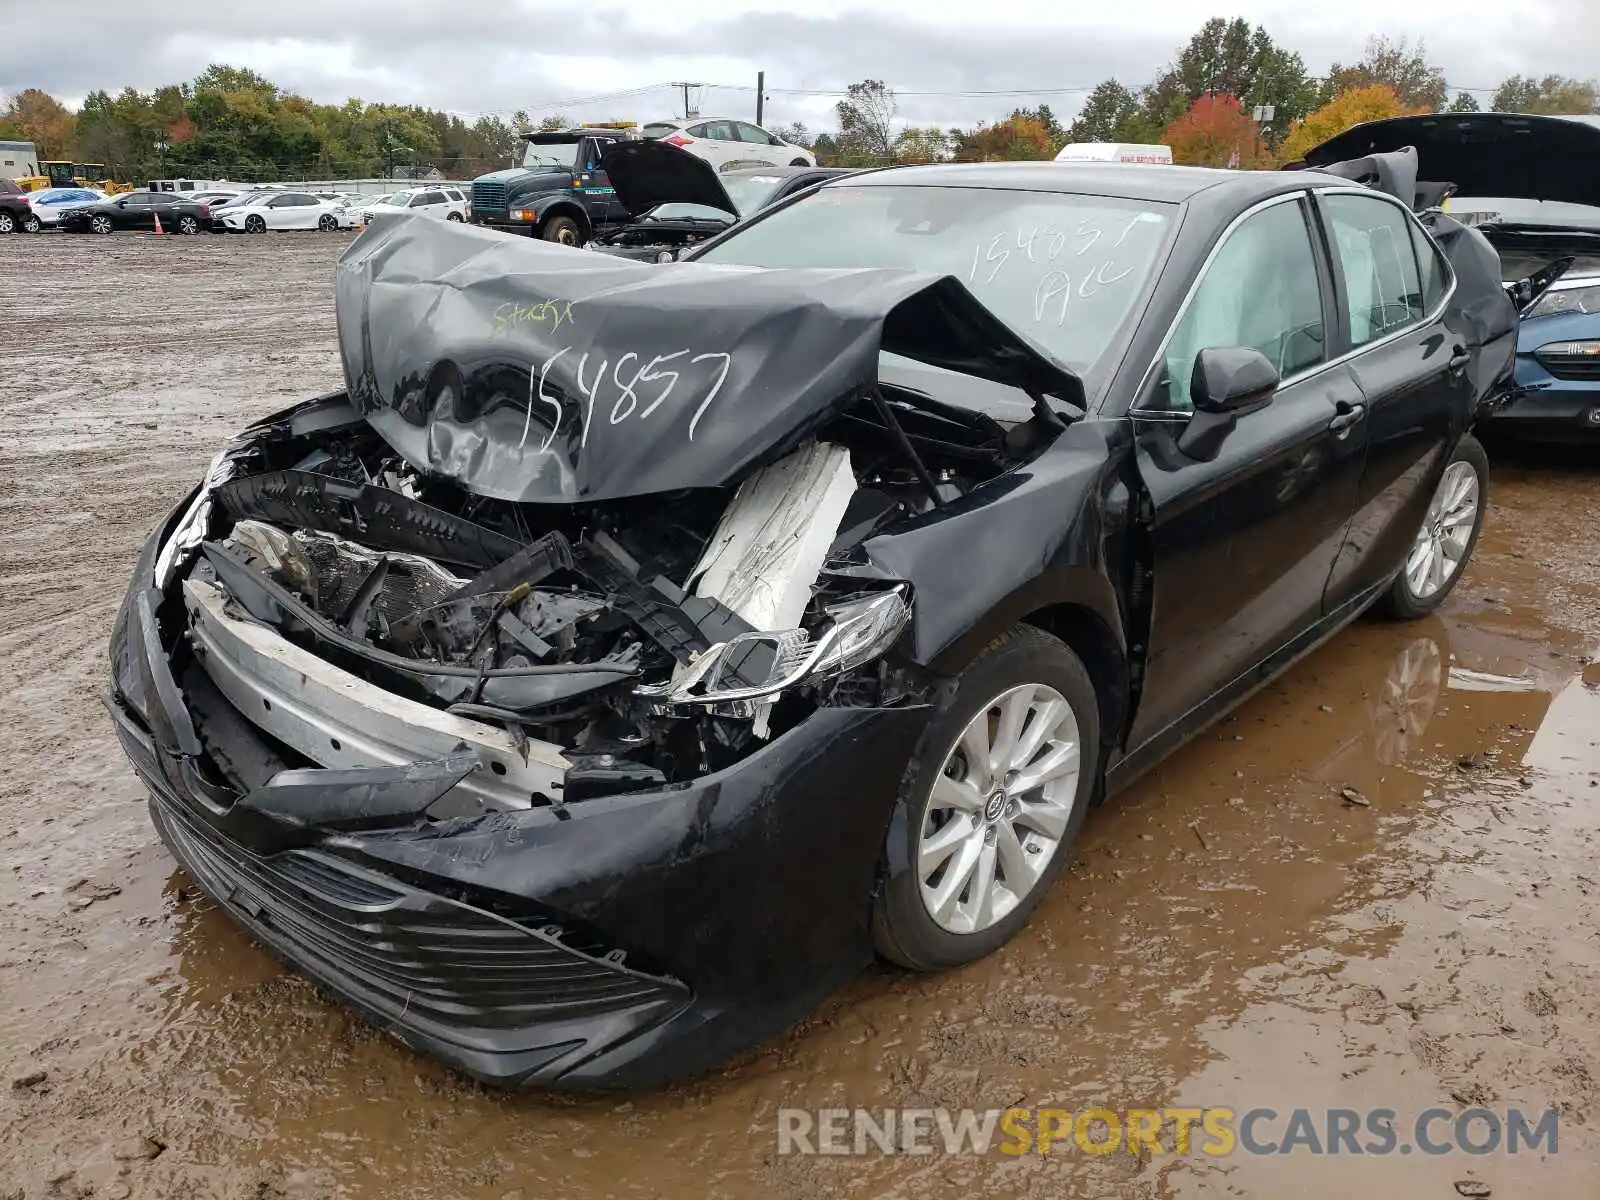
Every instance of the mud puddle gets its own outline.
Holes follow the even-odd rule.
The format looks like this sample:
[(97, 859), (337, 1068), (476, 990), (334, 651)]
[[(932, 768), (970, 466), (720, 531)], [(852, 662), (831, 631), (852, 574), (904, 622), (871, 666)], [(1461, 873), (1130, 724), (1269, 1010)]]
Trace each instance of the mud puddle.
[[(19, 282), (0, 310), (6, 426), (0, 441), (0, 578), (9, 618), (0, 634), (0, 727), (5, 728), (0, 850), (0, 1196), (301, 1197), (769, 1196), (1408, 1197), (1600, 1196), (1600, 916), (1600, 554), (1600, 466), (1534, 459), (1497, 472), (1490, 524), (1471, 570), (1440, 616), (1411, 626), (1359, 623), (1091, 818), (1072, 865), (1023, 936), (984, 963), (939, 978), (870, 971), (798, 1029), (705, 1080), (632, 1101), (509, 1097), (486, 1092), (407, 1052), (280, 968), (188, 885), (159, 845), (98, 702), (109, 623), (139, 541), (237, 425), (338, 383), (328, 275), (343, 238), (309, 234), (258, 238), (0, 238), (0, 275)], [(1090, 1155), (1064, 1144), (1051, 1155), (779, 1157), (775, 1134), (780, 1107), (1010, 1107), (1394, 1108), (1404, 1119), (1430, 1107), (1559, 1110), (1559, 1152), (1512, 1156)]]

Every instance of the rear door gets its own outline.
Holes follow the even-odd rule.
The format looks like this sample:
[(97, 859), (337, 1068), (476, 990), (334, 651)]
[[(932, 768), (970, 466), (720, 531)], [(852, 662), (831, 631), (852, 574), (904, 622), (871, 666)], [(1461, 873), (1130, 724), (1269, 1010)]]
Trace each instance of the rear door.
[(747, 122), (733, 122), (740, 141), (738, 156), (743, 166), (762, 166), (779, 165), (779, 148), (774, 146), (771, 137), (759, 127)]
[(1465, 339), (1449, 326), (1444, 304), (1451, 281), (1449, 265), (1406, 207), (1384, 195), (1365, 189), (1330, 189), (1318, 193), (1316, 202), (1332, 248), (1340, 334), (1350, 349), (1350, 369), (1366, 403), (1370, 446), (1350, 533), (1329, 577), (1326, 604), (1331, 609), (1387, 582), (1406, 555), (1424, 516), (1448, 451), (1463, 430), (1474, 398), (1466, 374)]
[[(1164, 734), (1176, 735), (1259, 675), (1319, 621), (1326, 580), (1346, 532), (1360, 480), (1365, 446), (1364, 424), (1357, 415), (1362, 397), (1347, 367), (1330, 357), (1334, 303), (1328, 259), (1305, 192), (1258, 205), (1224, 234), (1187, 299), (1141, 401), (1133, 411), (1138, 469), (1146, 490), (1153, 565), (1150, 632), (1142, 696), (1129, 741), (1130, 751)], [(1189, 377), (1200, 349), (1236, 346), (1258, 349), (1278, 368), (1281, 382), (1269, 405), (1237, 415), (1212, 459), (1196, 459), (1178, 443), (1193, 416)]]
[(709, 161), (720, 171), (725, 170), (741, 148), (731, 121), (704, 121), (689, 128), (686, 132), (698, 141), (689, 149)]

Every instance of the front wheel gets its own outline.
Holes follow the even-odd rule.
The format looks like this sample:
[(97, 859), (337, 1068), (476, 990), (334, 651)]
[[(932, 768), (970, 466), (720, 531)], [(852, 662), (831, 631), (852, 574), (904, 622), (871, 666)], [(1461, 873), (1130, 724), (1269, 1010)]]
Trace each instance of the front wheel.
[(264, 233), (266, 230), (266, 224), (263, 217), (258, 214), (251, 214), (246, 220), (244, 225), (246, 232), (255, 234)]
[(802, 158), (795, 158), (789, 165), (792, 167), (809, 167), (811, 164), (806, 160)]
[(30, 212), (21, 219), (21, 228), (24, 232), (32, 234), (41, 232), (43, 226), (41, 220), (37, 215)]
[(97, 214), (90, 219), (90, 228), (93, 233), (99, 235), (110, 235), (113, 230), (113, 223), (107, 215)]
[(1488, 495), (1488, 460), (1482, 445), (1470, 434), (1461, 439), (1443, 472), (1424, 517), (1391, 588), (1378, 602), (1377, 612), (1392, 619), (1411, 620), (1425, 616), (1439, 607), (1459, 580), (1479, 538)]
[(888, 862), (905, 864), (892, 872), (873, 908), (874, 943), (882, 956), (908, 968), (927, 971), (959, 966), (991, 953), (1020, 930), (1064, 866), (1089, 804), (1099, 769), (1099, 717), (1093, 681), (1075, 653), (1061, 641), (1029, 626), (1016, 626), (991, 644), (960, 676), (952, 695), (933, 717), (908, 768), (884, 852)]
[(573, 247), (581, 247), (583, 240), (580, 229), (576, 221), (566, 216), (558, 215), (548, 219), (541, 231), (541, 237), (546, 240)]
[(338, 221), (336, 217), (331, 214), (324, 214), (319, 218), (318, 227), (320, 231), (329, 232), (337, 230), (338, 226)]

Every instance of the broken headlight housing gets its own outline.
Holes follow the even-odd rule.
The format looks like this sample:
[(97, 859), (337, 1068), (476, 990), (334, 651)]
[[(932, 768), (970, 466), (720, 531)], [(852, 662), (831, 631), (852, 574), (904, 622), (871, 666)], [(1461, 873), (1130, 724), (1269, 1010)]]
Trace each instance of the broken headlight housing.
[[(787, 689), (847, 672), (882, 655), (895, 643), (909, 621), (911, 609), (905, 584), (886, 592), (826, 607), (827, 624), (814, 636), (805, 630), (758, 631), (740, 635), (706, 649), (666, 684), (637, 688), (637, 694), (668, 707), (680, 705), (735, 706), (770, 700)], [(761, 678), (751, 681), (752, 663)]]
[(208, 534), (212, 507), (212, 493), (236, 472), (231, 449), (220, 452), (213, 458), (202, 486), (158, 554), (154, 567), (153, 583), (157, 590), (165, 590), (172, 581), (177, 570), (182, 567)]

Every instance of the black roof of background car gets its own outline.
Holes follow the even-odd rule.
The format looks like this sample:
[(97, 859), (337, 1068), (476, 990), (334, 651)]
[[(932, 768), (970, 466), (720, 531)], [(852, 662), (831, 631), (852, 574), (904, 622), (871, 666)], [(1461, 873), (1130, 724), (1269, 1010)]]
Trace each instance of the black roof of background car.
[[(1152, 164), (1034, 161), (1022, 162), (949, 164), (897, 167), (873, 171), (851, 181), (850, 186), (924, 186), (994, 188), (1107, 196), (1156, 203), (1182, 203), (1209, 189), (1227, 189), (1247, 199), (1263, 199), (1287, 191), (1330, 182), (1326, 176), (1310, 176), (1303, 172), (1247, 171)], [(823, 184), (824, 188), (839, 185), (836, 181)]]

